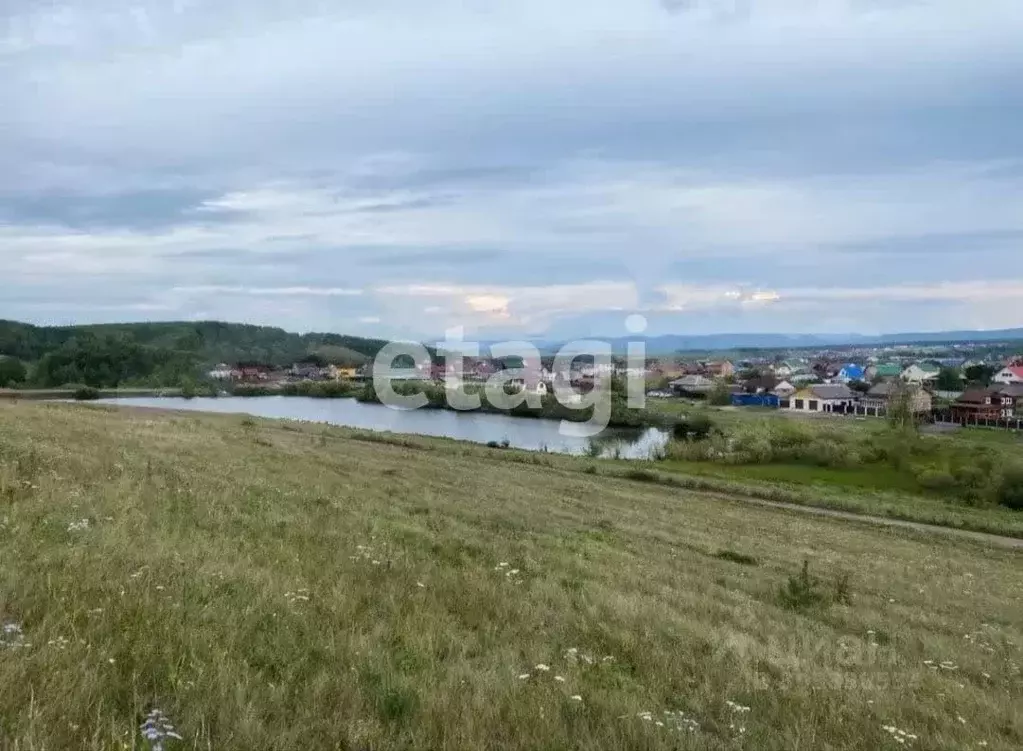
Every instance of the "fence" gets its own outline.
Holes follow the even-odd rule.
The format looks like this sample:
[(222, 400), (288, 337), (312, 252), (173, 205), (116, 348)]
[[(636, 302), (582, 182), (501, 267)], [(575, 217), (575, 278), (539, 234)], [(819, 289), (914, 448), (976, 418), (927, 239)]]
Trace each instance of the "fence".
[(778, 408), (781, 401), (778, 396), (771, 394), (731, 394), (731, 403), (733, 406)]

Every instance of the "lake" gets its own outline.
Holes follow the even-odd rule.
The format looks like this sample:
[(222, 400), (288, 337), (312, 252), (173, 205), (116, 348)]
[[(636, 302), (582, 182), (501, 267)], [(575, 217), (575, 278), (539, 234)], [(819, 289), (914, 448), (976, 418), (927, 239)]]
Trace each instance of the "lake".
[(306, 397), (269, 396), (265, 397), (178, 398), (174, 397), (127, 397), (100, 399), (92, 403), (218, 413), (245, 414), (257, 417), (315, 422), (378, 431), (450, 438), (484, 444), (493, 441), (507, 441), (512, 448), (579, 455), (587, 454), (593, 441), (604, 457), (615, 456), (628, 459), (650, 459), (667, 441), (666, 432), (653, 428), (641, 430), (608, 429), (594, 440), (560, 435), (558, 421), (512, 417), (498, 414), (432, 410), (401, 411), (375, 404), (361, 403), (353, 399), (321, 399)]

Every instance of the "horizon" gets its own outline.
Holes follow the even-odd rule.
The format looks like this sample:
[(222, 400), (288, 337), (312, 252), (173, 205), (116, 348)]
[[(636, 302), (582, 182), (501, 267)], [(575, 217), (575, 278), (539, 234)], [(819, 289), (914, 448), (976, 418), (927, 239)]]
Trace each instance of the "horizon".
[(1014, 276), (1023, 243), (1023, 48), (1023, 6), (1012, 0), (973, 6), (952, 0), (911, 3), (881, 0), (782, 0), (769, 6), (741, 0), (541, 3), (535, 0), (483, 8), (442, 0), (427, 7), (407, 0), (330, 8), (317, 0), (163, 4), (145, 0), (126, 12), (111, 1), (15, 2), (0, 12), (0, 207), (0, 318), (54, 325), (170, 320), (235, 320), (293, 331), (333, 331), (374, 338), (428, 340), (456, 326), (477, 340), (622, 337), (629, 313), (645, 316), (648, 336), (867, 336), (1023, 328), (1023, 271)]
[[(855, 332), (829, 333), (800, 332), (795, 334), (764, 331), (737, 332), (730, 331), (688, 334), (653, 334), (637, 332), (614, 336), (594, 335), (586, 338), (620, 343), (627, 340), (648, 342), (666, 339), (732, 339), (737, 340), (763, 338), (792, 339), (792, 349), (807, 349), (817, 346), (841, 347), (911, 345), (916, 344), (931, 346), (945, 344), (958, 345), (962, 344), (991, 345), (1023, 341), (1023, 327), (1016, 328), (943, 330), (933, 331), (894, 331), (871, 334)], [(35, 326), (41, 328), (62, 328), (116, 326), (156, 324), (179, 325), (214, 323), (231, 326), (257, 326), (276, 329), (300, 336), (335, 335), (369, 339), (382, 337), (367, 337), (347, 331), (319, 330), (291, 330), (277, 325), (213, 319), (195, 320), (156, 319), (139, 321), (125, 320), (87, 323), (43, 324), (0, 318), (0, 323)], [(785, 344), (732, 344), (715, 347), (720, 351), (731, 349), (753, 349), (776, 350), (785, 348)], [(545, 346), (564, 345), (572, 340), (524, 335), (518, 339)], [(447, 337), (443, 335), (401, 340), (422, 343), (428, 346), (442, 345)], [(969, 339), (974, 334), (984, 337), (1006, 333), (1006, 339), (992, 338)], [(700, 352), (705, 350), (698, 347), (684, 347), (673, 352)], [(494, 338), (479, 338), (478, 343), (488, 345), (500, 341)], [(670, 354), (664, 351), (651, 351), (649, 355)], [(941, 339), (941, 335), (949, 335), (949, 339)], [(918, 336), (928, 339), (913, 339)]]

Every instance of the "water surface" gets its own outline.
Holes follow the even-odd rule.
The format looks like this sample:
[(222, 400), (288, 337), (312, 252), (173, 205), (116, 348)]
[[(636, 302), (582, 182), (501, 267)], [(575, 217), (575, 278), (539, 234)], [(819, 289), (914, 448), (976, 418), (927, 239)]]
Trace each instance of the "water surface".
[(309, 421), (379, 431), (450, 438), (485, 444), (492, 441), (507, 441), (512, 448), (570, 454), (587, 454), (595, 444), (603, 456), (637, 459), (649, 459), (667, 440), (666, 434), (658, 429), (632, 430), (608, 429), (594, 440), (561, 435), (558, 421), (511, 417), (499, 414), (430, 410), (400, 411), (376, 404), (360, 403), (353, 399), (319, 399), (307, 397), (268, 396), (264, 397), (231, 397), (186, 399), (178, 397), (125, 397), (101, 399), (95, 403), (219, 413), (246, 414), (257, 417)]

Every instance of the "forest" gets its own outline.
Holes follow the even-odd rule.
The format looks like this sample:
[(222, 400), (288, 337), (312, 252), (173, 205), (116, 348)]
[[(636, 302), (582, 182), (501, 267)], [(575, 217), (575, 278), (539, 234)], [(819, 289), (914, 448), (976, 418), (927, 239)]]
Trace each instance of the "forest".
[(168, 322), (49, 327), (0, 320), (0, 388), (23, 387), (52, 388), (70, 384), (82, 384), (98, 388), (175, 386), (201, 378), (206, 369), (219, 363), (258, 363), (275, 366), (288, 366), (307, 357), (342, 365), (359, 365), (371, 358), (388, 342), (381, 340), (326, 333), (297, 334), (273, 327), (217, 322)]

